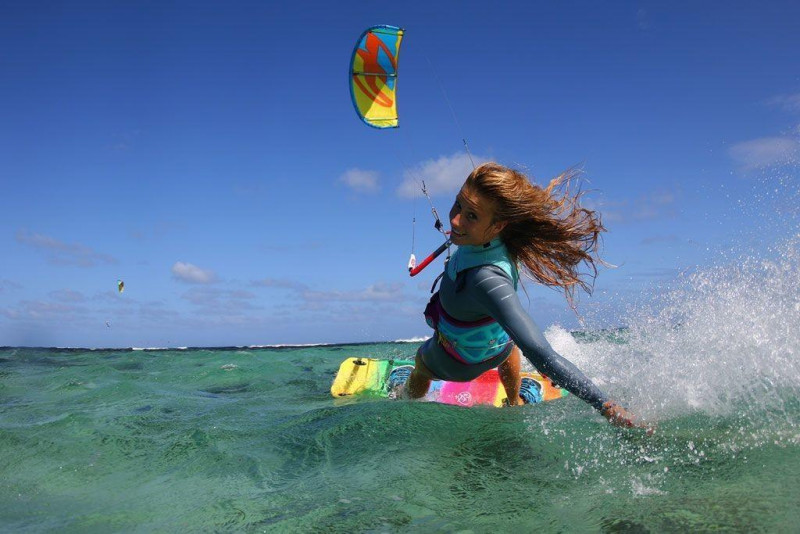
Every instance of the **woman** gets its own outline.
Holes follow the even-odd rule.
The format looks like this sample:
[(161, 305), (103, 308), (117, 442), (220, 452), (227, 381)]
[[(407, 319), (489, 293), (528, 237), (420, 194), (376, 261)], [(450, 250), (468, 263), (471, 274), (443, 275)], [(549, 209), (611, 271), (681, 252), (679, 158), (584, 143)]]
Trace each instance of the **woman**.
[(598, 236), (604, 229), (597, 214), (578, 205), (580, 193), (571, 195), (568, 188), (571, 175), (567, 173), (553, 180), (545, 190), (530, 183), (523, 174), (495, 163), (486, 163), (475, 169), (463, 185), (450, 212), (451, 242), (459, 248), (446, 264), (440, 288), (426, 308), (425, 316), (436, 333), (417, 350), (415, 367), (406, 384), (406, 395), (412, 398), (424, 397), (433, 378), (452, 381), (470, 381), (490, 369), (497, 367), (511, 405), (521, 404), (520, 351), (539, 372), (594, 407), (614, 425), (635, 426), (633, 417), (622, 407), (612, 401), (572, 364), (553, 350), (537, 326), (524, 310), (516, 293), (519, 278), (518, 265), (531, 278), (546, 285), (562, 288), (571, 307), (576, 286), (591, 291), (578, 269), (582, 263), (591, 268), (594, 278)]

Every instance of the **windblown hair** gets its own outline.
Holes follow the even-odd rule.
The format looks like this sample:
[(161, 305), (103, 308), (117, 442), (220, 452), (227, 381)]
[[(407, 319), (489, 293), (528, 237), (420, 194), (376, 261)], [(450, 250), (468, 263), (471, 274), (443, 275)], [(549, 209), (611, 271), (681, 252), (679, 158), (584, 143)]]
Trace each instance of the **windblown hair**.
[[(496, 163), (485, 163), (476, 168), (466, 180), (465, 186), (468, 190), (494, 202), (495, 211), (494, 220), (508, 222), (500, 235), (511, 257), (528, 277), (548, 286), (562, 289), (569, 304), (574, 309), (575, 288), (579, 287), (591, 295), (597, 272), (596, 262), (602, 263), (598, 255), (598, 244), (600, 233), (605, 231), (599, 213), (580, 206), (581, 191), (572, 192), (571, 187), (580, 172), (575, 169), (568, 170), (552, 180), (546, 188), (532, 184), (524, 174)], [(589, 272), (580, 272), (581, 264), (589, 268)]]

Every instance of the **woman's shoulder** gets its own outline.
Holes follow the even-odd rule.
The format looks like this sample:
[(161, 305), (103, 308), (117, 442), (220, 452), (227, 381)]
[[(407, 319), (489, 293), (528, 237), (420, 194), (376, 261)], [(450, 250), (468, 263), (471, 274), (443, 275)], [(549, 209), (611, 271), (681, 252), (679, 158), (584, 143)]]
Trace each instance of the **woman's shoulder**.
[(501, 266), (489, 264), (491, 265), (482, 265), (470, 269), (465, 273), (468, 278), (468, 281), (479, 287), (483, 286), (487, 282), (491, 280), (505, 281), (513, 286), (514, 282), (513, 278)]

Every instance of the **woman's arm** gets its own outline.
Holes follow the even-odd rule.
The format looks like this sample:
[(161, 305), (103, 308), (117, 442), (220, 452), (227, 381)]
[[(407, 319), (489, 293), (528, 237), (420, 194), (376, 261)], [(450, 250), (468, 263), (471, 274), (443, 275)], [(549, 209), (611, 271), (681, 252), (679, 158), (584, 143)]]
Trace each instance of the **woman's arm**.
[(584, 374), (573, 364), (556, 352), (547, 341), (540, 329), (523, 308), (510, 279), (502, 269), (492, 266), (482, 266), (467, 273), (473, 278), (467, 284), (475, 301), (485, 309), (487, 314), (499, 323), (526, 357), (536, 369), (570, 392), (591, 405), (599, 411), (604, 412), (604, 404), (610, 402), (609, 398)]

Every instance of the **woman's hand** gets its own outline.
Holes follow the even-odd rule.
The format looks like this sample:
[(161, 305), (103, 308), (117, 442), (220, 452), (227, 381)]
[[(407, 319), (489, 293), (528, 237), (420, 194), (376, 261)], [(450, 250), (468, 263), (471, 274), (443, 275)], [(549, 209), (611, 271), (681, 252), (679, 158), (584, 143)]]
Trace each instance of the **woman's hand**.
[(601, 413), (611, 424), (618, 427), (631, 428), (641, 428), (646, 430), (648, 435), (653, 435), (654, 428), (638, 421), (635, 416), (626, 410), (625, 408), (613, 401), (604, 402)]

